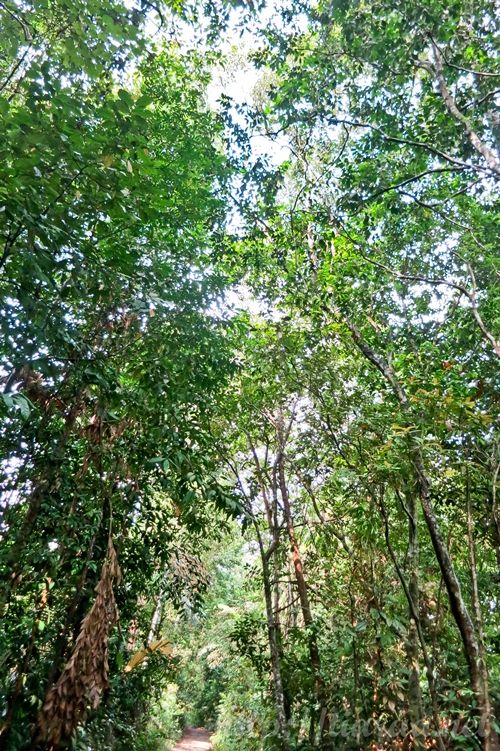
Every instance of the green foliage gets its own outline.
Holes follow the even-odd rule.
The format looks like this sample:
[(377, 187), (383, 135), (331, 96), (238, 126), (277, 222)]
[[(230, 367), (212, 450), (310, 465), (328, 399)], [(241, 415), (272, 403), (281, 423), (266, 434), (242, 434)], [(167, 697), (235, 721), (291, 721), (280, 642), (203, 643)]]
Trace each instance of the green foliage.
[[(213, 245), (224, 220), (223, 199), (229, 169), (220, 149), (221, 123), (206, 109), (203, 93), (209, 79), (201, 58), (165, 44), (154, 50), (141, 32), (146, 10), (114, 3), (96, 8), (86, 2), (70, 8), (59, 4), (37, 5), (29, 16), (21, 7), (6, 5), (1, 10), (13, 37), (2, 38), (5, 80), (2, 95), (2, 186), (2, 302), (3, 422), (0, 434), (3, 491), (7, 500), (2, 527), (1, 577), (3, 739), (9, 749), (27, 748), (47, 691), (68, 660), (83, 618), (92, 604), (110, 534), (124, 575), (116, 594), (122, 633), (109, 644), (110, 679), (116, 683), (135, 643), (148, 640), (153, 614), (150, 603), (159, 597), (198, 604), (206, 582), (196, 557), (198, 540), (216, 530), (231, 511), (231, 490), (220, 482), (220, 461), (210, 442), (210, 422), (217, 411), (217, 396), (231, 371), (231, 346), (222, 317), (207, 312), (220, 293), (221, 281), (212, 266)], [(153, 689), (145, 682), (140, 702), (130, 680), (123, 698), (111, 688), (109, 712), (96, 721), (95, 744), (114, 748), (116, 734), (137, 733)]]
[(263, 695), (261, 682), (257, 678), (249, 669), (247, 661), (235, 661), (232, 665), (232, 674), (228, 686), (221, 699), (217, 731), (213, 739), (215, 751), (229, 751), (237, 745), (244, 751), (258, 751), (263, 748), (263, 741), (267, 748), (272, 748), (269, 744), (270, 738), (264, 738), (268, 733), (268, 728), (272, 723), (273, 717), (269, 707)]
[[(426, 721), (421, 748), (435, 742), (446, 748), (479, 748), (474, 726), (486, 677), (493, 713), (499, 708), (498, 601), (499, 526), (497, 404), (498, 316), (496, 187), (500, 169), (497, 153), (495, 9), (491, 0), (419, 3), (322, 1), (283, 4), (261, 17), (259, 4), (224, 3), (18, 2), (1, 4), (0, 73), (0, 338), (1, 370), (0, 744), (8, 751), (48, 747), (40, 732), (46, 697), (68, 663), (100, 583), (110, 538), (116, 550), (123, 579), (113, 585), (120, 625), (112, 631), (97, 685), (107, 689), (86, 697), (74, 736), (72, 707), (56, 705), (55, 714), (71, 718), (59, 746), (102, 751), (157, 750), (174, 741), (185, 723), (208, 726), (218, 751), (349, 750), (409, 743), (410, 722)], [(253, 103), (235, 108), (223, 94), (218, 115), (206, 106), (211, 67), (218, 58), (216, 38), (236, 14), (256, 42), (250, 57), (263, 74)], [(196, 52), (150, 34), (150, 26), (196, 23), (207, 49)], [(235, 281), (260, 312), (232, 314), (224, 296)], [(133, 670), (125, 670), (131, 656), (161, 637), (174, 644), (173, 657), (153, 651)], [(467, 640), (454, 595), (469, 619), (477, 660)], [(458, 595), (451, 592), (443, 545), (456, 578)], [(290, 155), (275, 169), (275, 139)], [(321, 733), (327, 715), (334, 742)], [(474, 684), (474, 665), (481, 667), (480, 688)]]

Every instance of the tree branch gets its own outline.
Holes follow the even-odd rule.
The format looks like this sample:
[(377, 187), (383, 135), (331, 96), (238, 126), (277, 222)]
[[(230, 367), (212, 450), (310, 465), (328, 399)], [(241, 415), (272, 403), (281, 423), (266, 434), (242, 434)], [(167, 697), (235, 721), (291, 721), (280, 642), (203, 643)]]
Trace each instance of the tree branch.
[[(500, 161), (493, 152), (479, 137), (470, 124), (468, 119), (459, 109), (447, 85), (444, 74), (443, 61), (443, 57), (441, 52), (435, 41), (431, 38), (434, 55), (434, 64), (432, 67), (433, 72), (437, 81), (440, 93), (447, 108), (450, 113), (456, 120), (462, 124), (469, 140), (478, 153), (482, 155), (486, 163), (491, 171), (500, 176)], [(426, 64), (425, 69), (430, 70), (431, 66)]]

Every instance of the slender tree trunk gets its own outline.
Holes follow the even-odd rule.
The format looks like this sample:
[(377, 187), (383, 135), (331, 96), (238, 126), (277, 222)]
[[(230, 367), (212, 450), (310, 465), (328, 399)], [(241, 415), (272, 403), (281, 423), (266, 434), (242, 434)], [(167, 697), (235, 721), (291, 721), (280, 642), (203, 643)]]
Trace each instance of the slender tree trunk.
[(315, 690), (320, 710), (319, 719), (321, 748), (326, 750), (332, 748), (332, 741), (330, 737), (328, 706), (325, 687), (321, 672), (321, 663), (316, 634), (314, 628), (314, 621), (310, 604), (307, 584), (304, 573), (302, 559), (298, 542), (295, 531), (284, 466), (284, 449), (285, 440), (282, 415), (279, 415), (277, 429), (279, 446), (277, 460), (278, 479), (283, 506), (284, 518), (288, 534), (294, 571), (303, 620), (308, 633), (308, 640), (310, 660), (315, 682)]
[(460, 632), (469, 671), (471, 688), (476, 698), (481, 729), (483, 751), (493, 751), (491, 729), (490, 704), (487, 689), (483, 682), (480, 651), (473, 623), (463, 597), (459, 581), (457, 576), (446, 544), (441, 534), (439, 524), (435, 515), (430, 492), (430, 484), (425, 472), (421, 455), (419, 449), (413, 446), (414, 463), (418, 477), (421, 503), (431, 539), (448, 594), (451, 610)]
[[(281, 669), (282, 657), (281, 634), (279, 620), (279, 575), (278, 567), (279, 531), (277, 515), (277, 503), (272, 504), (269, 499), (265, 476), (256, 450), (250, 438), (247, 436), (249, 446), (252, 454), (262, 498), (266, 514), (268, 528), (271, 536), (271, 546), (266, 552), (257, 520), (253, 519), (261, 557), (263, 584), (269, 645), (271, 660), (276, 715), (282, 751), (290, 751), (290, 740), (288, 727), (289, 711), (289, 706), (283, 682)], [(274, 585), (271, 584), (271, 574), (269, 562), (272, 557), (273, 563)], [(277, 500), (276, 489), (273, 489), (273, 498)]]
[[(274, 516), (272, 531), (272, 567), (270, 567), (269, 575), (272, 571), (272, 599), (273, 615), (277, 645), (278, 657), (279, 665), (283, 664), (283, 635), (280, 616), (280, 563), (279, 559), (280, 553), (280, 532), (276, 516)], [(287, 722), (291, 720), (291, 712), (292, 702), (289, 690), (283, 685), (283, 692), (285, 713)], [(292, 605), (293, 608), (293, 599), (291, 599)]]
[[(359, 680), (359, 659), (356, 635), (353, 635), (352, 643), (353, 665), (353, 697), (352, 701), (354, 710), (355, 724), (355, 735), (357, 748), (361, 742), (361, 712), (359, 698), (360, 681)], [(355, 598), (352, 589), (352, 579), (349, 585), (349, 597), (350, 605), (351, 627), (353, 630), (353, 634), (355, 634), (356, 619), (356, 607)]]
[(500, 518), (497, 497), (497, 487), (500, 468), (500, 462), (495, 462), (492, 480), (492, 511), (491, 511), (493, 526), (493, 536), (494, 546), (498, 569), (500, 570)]
[[(460, 584), (446, 544), (442, 536), (440, 526), (435, 513), (431, 495), (431, 484), (426, 472), (421, 448), (411, 431), (408, 435), (408, 451), (415, 472), (420, 500), (424, 517), (448, 595), (451, 610), (461, 636), (469, 671), (470, 685), (477, 703), (482, 737), (482, 747), (484, 751), (493, 751), (491, 728), (489, 709), (489, 700), (482, 678), (480, 651), (473, 623), (462, 594)], [(383, 376), (392, 389), (408, 422), (408, 427), (413, 428), (413, 416), (409, 400), (391, 365), (368, 345), (356, 327), (344, 316), (343, 321), (351, 334), (353, 341), (364, 356)]]
[[(437, 694), (433, 669), (431, 661), (424, 636), (419, 612), (413, 599), (410, 587), (399, 564), (390, 540), (389, 527), (389, 520), (383, 497), (383, 492), (381, 492), (378, 502), (379, 507), (383, 517), (386, 546), (399, 578), (409, 605), (410, 617), (414, 625), (426, 668), (426, 674), (432, 706), (432, 712), (433, 720), (437, 737), (437, 744), (440, 751), (445, 751), (444, 744), (440, 732), (439, 714), (438, 709)], [(417, 733), (415, 739), (415, 748), (418, 748), (419, 736)], [(421, 709), (421, 696), (420, 698), (420, 711)]]
[(469, 469), (467, 464), (465, 470), (466, 475), (465, 479), (466, 499), (467, 533), (468, 548), (471, 583), (471, 597), (475, 621), (478, 634), (479, 658), (479, 668), (481, 672), (481, 679), (484, 691), (485, 701), (485, 708), (487, 719), (487, 724), (483, 729), (486, 737), (492, 737), (492, 748), (498, 748), (498, 744), (496, 736), (492, 727), (491, 720), (492, 715), (489, 694), (489, 679), (484, 646), (484, 632), (477, 575), (477, 569), (476, 554), (474, 536), (474, 523), (471, 504)]
[[(489, 169), (497, 175), (500, 175), (500, 161), (494, 151), (480, 138), (478, 134), (473, 128), (469, 120), (458, 107), (457, 103), (448, 87), (444, 72), (444, 61), (441, 51), (435, 42), (431, 40), (434, 55), (434, 63), (430, 66), (430, 70), (436, 78), (441, 96), (451, 116), (461, 124), (472, 146), (484, 159)], [(495, 352), (500, 356), (500, 347), (497, 346)], [(429, 70), (427, 64), (425, 69)]]
[[(414, 745), (415, 751), (422, 751), (425, 747), (425, 740), (419, 731), (423, 718), (422, 698), (420, 688), (420, 678), (419, 655), (420, 649), (417, 628), (412, 612), (412, 608), (409, 602), (409, 624), (407, 646), (406, 644), (409, 673), (409, 685), (408, 690), (409, 714), (415, 740)], [(415, 612), (419, 614), (420, 607), (419, 576), (419, 553), (417, 500), (413, 492), (407, 493), (408, 527), (408, 587)]]
[(256, 520), (254, 524), (257, 536), (261, 558), (264, 594), (266, 610), (267, 626), (273, 678), (275, 706), (282, 751), (288, 751), (290, 747), (290, 741), (288, 729), (285, 697), (281, 669), (279, 629), (274, 613), (272, 588), (270, 579), (269, 558), (273, 551), (265, 551), (261, 533)]
[(163, 594), (160, 589), (160, 591), (156, 599), (155, 606), (153, 613), (147, 640), (147, 644), (149, 644), (155, 640), (158, 634), (161, 624), (163, 614), (164, 606), (164, 601)]

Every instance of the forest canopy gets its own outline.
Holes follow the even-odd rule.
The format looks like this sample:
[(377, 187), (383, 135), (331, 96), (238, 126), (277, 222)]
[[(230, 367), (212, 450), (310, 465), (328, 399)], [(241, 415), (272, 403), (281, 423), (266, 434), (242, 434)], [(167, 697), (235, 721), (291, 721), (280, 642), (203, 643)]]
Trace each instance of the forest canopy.
[(498, 407), (500, 332), (498, 268), (499, 80), (497, 7), (491, 0), (437, 0), (409, 3), (385, 0), (149, 2), (145, 0), (1, 0), (0, 5), (0, 614), (0, 749), (7, 751), (158, 751), (171, 748), (187, 724), (210, 728), (214, 751), (408, 751), (500, 748), (500, 541)]

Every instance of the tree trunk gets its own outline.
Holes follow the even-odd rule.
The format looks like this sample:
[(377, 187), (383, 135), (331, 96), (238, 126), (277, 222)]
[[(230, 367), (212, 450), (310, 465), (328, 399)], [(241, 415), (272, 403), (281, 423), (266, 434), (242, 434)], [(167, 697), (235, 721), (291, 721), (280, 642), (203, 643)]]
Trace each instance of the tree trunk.
[[(409, 602), (409, 622), (408, 637), (406, 648), (408, 661), (409, 677), (408, 695), (410, 720), (413, 731), (415, 751), (422, 751), (425, 747), (425, 740), (419, 731), (423, 718), (422, 698), (420, 689), (419, 644), (417, 626), (412, 614), (412, 608)], [(408, 555), (407, 559), (408, 571), (408, 587), (415, 612), (419, 614), (420, 607), (419, 602), (420, 598), (419, 585), (419, 551), (418, 528), (418, 512), (415, 494), (410, 491), (407, 495), (408, 527)]]
[(498, 569), (500, 570), (500, 519), (497, 498), (497, 486), (500, 469), (500, 462), (496, 462), (493, 473), (492, 484), (492, 509), (491, 513), (493, 525), (493, 541), (495, 552)]
[(352, 647), (353, 663), (353, 695), (352, 702), (354, 710), (355, 726), (355, 736), (357, 748), (361, 743), (361, 712), (359, 698), (359, 690), (360, 686), (359, 673), (359, 658), (357, 646), (357, 638), (355, 634), (356, 618), (356, 604), (354, 595), (352, 589), (352, 578), (349, 587), (349, 595), (350, 607), (351, 627), (353, 631)]
[(268, 636), (273, 677), (275, 705), (281, 748), (285, 751), (289, 751), (290, 743), (287, 720), (285, 696), (282, 677), (279, 638), (279, 627), (274, 616), (273, 599), (269, 568), (269, 557), (273, 550), (265, 551), (258, 523), (254, 521), (261, 557)]
[[(327, 750), (333, 748), (330, 735), (328, 706), (325, 687), (321, 672), (321, 661), (307, 587), (300, 550), (295, 531), (284, 467), (284, 456), (285, 440), (282, 415), (280, 413), (277, 426), (277, 431), (279, 447), (276, 465), (285, 521), (291, 550), (291, 555), (303, 620), (308, 633), (308, 641), (310, 660), (315, 682), (315, 690), (320, 710), (319, 714), (320, 738), (321, 748)], [(314, 719), (314, 713), (310, 716)]]
[(487, 723), (483, 730), (486, 738), (491, 737), (491, 749), (498, 748), (498, 742), (491, 723), (491, 705), (489, 697), (489, 679), (484, 647), (484, 633), (477, 576), (477, 570), (476, 555), (474, 537), (474, 524), (471, 505), (469, 471), (467, 464), (465, 469), (467, 530), (468, 551), (469, 557), (471, 584), (471, 597), (474, 614), (478, 635), (479, 657), (479, 669), (481, 673), (481, 679), (484, 691), (485, 711)]
[[(384, 532), (386, 544), (388, 551), (399, 578), (409, 605), (410, 617), (414, 625), (426, 668), (426, 674), (432, 706), (432, 714), (437, 740), (437, 745), (440, 751), (445, 751), (444, 744), (440, 732), (440, 728), (437, 697), (433, 668), (424, 637), (419, 612), (413, 600), (409, 584), (408, 584), (399, 564), (390, 540), (389, 529), (389, 518), (384, 504), (383, 493), (382, 489), (378, 503), (384, 522)], [(423, 739), (419, 739), (419, 733), (415, 733), (415, 749), (421, 741), (424, 749), (426, 747)], [(420, 705), (420, 712), (422, 716), (420, 691), (419, 689)]]
[[(491, 722), (489, 712), (489, 698), (482, 679), (480, 652), (472, 620), (462, 594), (460, 584), (446, 544), (442, 536), (432, 501), (430, 480), (427, 475), (420, 445), (411, 431), (408, 435), (408, 452), (415, 472), (420, 500), (425, 520), (447, 592), (452, 613), (460, 633), (469, 671), (470, 685), (477, 703), (483, 751), (496, 751), (496, 744), (492, 746)], [(354, 324), (344, 317), (344, 323), (349, 330), (355, 344), (368, 361), (381, 373), (394, 392), (408, 423), (407, 427), (413, 428), (413, 416), (410, 402), (391, 365), (367, 344)]]
[[(271, 536), (271, 546), (266, 552), (257, 520), (253, 519), (261, 557), (265, 605), (273, 681), (276, 715), (282, 751), (290, 751), (290, 740), (288, 726), (290, 703), (287, 698), (283, 683), (281, 668), (282, 660), (282, 653), (279, 618), (278, 619), (279, 601), (278, 564), (277, 558), (279, 545), (279, 531), (277, 519), (277, 503), (272, 504), (269, 498), (265, 478), (257, 452), (249, 436), (246, 437), (252, 454), (262, 498), (266, 514), (268, 528)], [(271, 578), (269, 562), (271, 556), (273, 560), (274, 588), (271, 584)], [(273, 488), (273, 500), (277, 500), (276, 488)]]
[(147, 645), (154, 641), (157, 637), (161, 624), (163, 614), (164, 606), (164, 597), (161, 589), (156, 599), (155, 604), (154, 610), (152, 616), (150, 627), (147, 639)]

